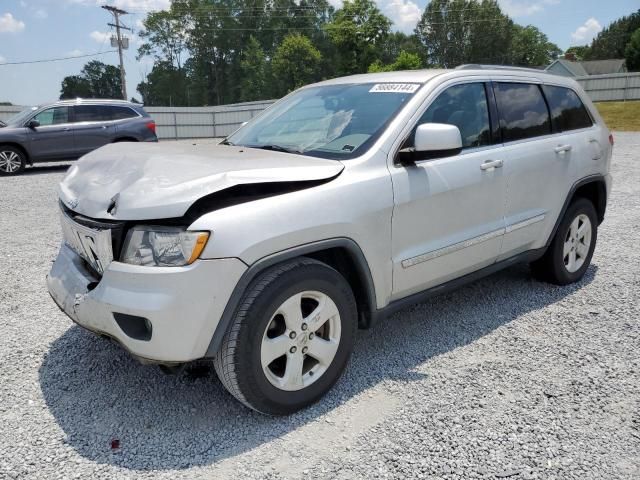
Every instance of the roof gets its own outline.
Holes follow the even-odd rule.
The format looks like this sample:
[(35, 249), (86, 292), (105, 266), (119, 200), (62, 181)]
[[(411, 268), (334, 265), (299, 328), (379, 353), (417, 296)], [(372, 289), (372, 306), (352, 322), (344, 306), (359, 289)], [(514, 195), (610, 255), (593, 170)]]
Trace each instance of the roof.
[(557, 59), (548, 66), (545, 70), (549, 71), (554, 69), (559, 66), (564, 68), (568, 73), (574, 76), (585, 76), (589, 75), (580, 62), (574, 62), (563, 59)]
[(626, 71), (626, 63), (625, 59), (610, 59), (606, 60), (586, 61), (580, 63), (589, 75), (595, 75), (617, 73), (621, 73)]
[(348, 84), (349, 83), (396, 83), (400, 82), (419, 83), (423, 83), (438, 75), (448, 72), (451, 70), (435, 69), (424, 69), (420, 70), (398, 71), (373, 73), (352, 75), (343, 77), (336, 78), (320, 82), (314, 85)]
[(89, 104), (95, 104), (118, 105), (140, 105), (125, 100), (117, 99), (98, 99), (90, 98), (86, 99), (80, 98), (75, 99), (61, 100), (51, 103), (57, 105), (66, 105)]
[(554, 83), (558, 81), (557, 77), (546, 71), (529, 68), (502, 66), (480, 65), (466, 65), (462, 68), (452, 69), (426, 69), (418, 70), (386, 72), (352, 75), (323, 81), (309, 86), (339, 85), (344, 84), (367, 83), (425, 83), (433, 78), (437, 76), (446, 75), (451, 78), (458, 77), (466, 77), (475, 75), (484, 76), (514, 76), (543, 79), (553, 79)]

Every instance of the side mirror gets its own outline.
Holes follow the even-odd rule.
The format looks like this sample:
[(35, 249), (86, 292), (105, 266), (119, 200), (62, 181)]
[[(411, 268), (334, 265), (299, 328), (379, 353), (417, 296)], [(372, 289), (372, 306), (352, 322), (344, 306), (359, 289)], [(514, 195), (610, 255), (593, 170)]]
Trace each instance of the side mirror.
[(27, 124), (26, 126), (31, 129), (34, 129), (40, 126), (40, 122), (39, 122), (36, 120), (30, 120)]
[(456, 155), (460, 153), (462, 149), (462, 143), (461, 134), (459, 128), (453, 125), (436, 123), (426, 123), (418, 126), (415, 133), (414, 144), (414, 148), (404, 149), (400, 151), (400, 159), (401, 163), (415, 163), (416, 161), (447, 157)]

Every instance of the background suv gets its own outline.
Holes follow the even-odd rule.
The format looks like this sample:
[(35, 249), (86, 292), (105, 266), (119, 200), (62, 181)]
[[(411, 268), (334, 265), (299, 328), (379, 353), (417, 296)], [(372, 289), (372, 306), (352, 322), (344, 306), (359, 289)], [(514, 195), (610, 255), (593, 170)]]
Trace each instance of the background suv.
[(97, 148), (109, 143), (124, 141), (140, 142), (145, 141), (156, 142), (155, 123), (140, 105), (124, 101), (112, 100), (78, 100), (63, 101), (24, 110), (4, 123), (0, 123), (0, 175), (11, 175), (21, 173), (27, 164), (43, 161), (70, 160), (75, 159)]
[[(197, 359), (211, 359), (223, 384), (240, 402), (263, 413), (291, 413), (315, 401), (331, 388), (347, 364), (358, 328), (367, 328), (395, 311), (518, 262), (530, 263), (535, 277), (563, 286), (580, 280), (589, 267), (612, 182), (610, 168), (613, 139), (588, 97), (574, 80), (528, 69), (478, 68), (379, 73), (335, 79), (308, 86), (286, 96), (219, 144), (109, 145), (87, 155), (70, 168), (59, 189), (64, 241), (47, 280), (50, 294), (63, 311), (86, 329), (114, 338), (137, 357), (173, 368)], [(391, 320), (380, 327), (394, 328)]]

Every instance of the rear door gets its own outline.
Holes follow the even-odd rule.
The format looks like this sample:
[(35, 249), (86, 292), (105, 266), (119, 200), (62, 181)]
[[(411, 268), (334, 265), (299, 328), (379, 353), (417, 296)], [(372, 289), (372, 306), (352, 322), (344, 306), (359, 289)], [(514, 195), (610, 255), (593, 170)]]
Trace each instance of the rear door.
[(57, 106), (44, 109), (29, 120), (39, 121), (40, 126), (33, 128), (26, 128), (30, 149), (31, 158), (36, 161), (49, 160), (68, 159), (75, 158), (74, 126), (71, 122), (70, 117), (70, 108), (66, 106)]
[(557, 124), (561, 110), (554, 109), (553, 120), (542, 85), (531, 82), (512, 81), (498, 81), (493, 85), (499, 112), (505, 159), (504, 170), (508, 190), (505, 216), (506, 230), (500, 254), (500, 260), (523, 252), (544, 246), (560, 212), (575, 173), (574, 161), (576, 157), (584, 154), (583, 150), (586, 145), (579, 137), (570, 133), (559, 132)]
[(76, 146), (80, 155), (85, 154), (95, 149), (112, 142), (115, 138), (116, 134), (116, 130), (115, 123), (112, 119), (112, 113), (109, 105), (92, 105), (73, 105)]
[[(504, 208), (506, 197), (506, 184), (502, 167), (502, 152), (492, 132), (491, 112), (495, 113), (490, 95), (484, 82), (473, 82), (453, 85), (443, 90), (428, 107), (417, 123), (445, 123), (455, 125), (460, 129), (463, 142), (463, 152), (454, 156), (417, 161), (413, 166), (394, 165), (391, 169), (395, 202), (392, 220), (393, 299), (398, 299), (443, 283), (494, 263), (499, 252), (504, 232)], [(403, 148), (412, 147), (411, 137), (405, 144)]]

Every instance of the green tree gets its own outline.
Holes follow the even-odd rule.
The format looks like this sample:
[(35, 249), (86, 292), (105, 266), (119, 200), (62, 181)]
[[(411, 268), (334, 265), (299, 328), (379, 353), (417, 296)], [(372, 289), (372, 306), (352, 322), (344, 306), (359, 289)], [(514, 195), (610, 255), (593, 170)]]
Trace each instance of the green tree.
[(450, 68), (467, 63), (487, 63), (502, 64), (508, 61), (511, 42), (513, 21), (502, 12), (496, 0), (432, 0), (426, 7), (415, 29), (415, 33), (426, 48), (428, 63), (446, 68)]
[(625, 55), (627, 67), (629, 71), (640, 71), (640, 28), (638, 28), (632, 35), (629, 42), (626, 47), (625, 51)]
[(138, 59), (147, 56), (152, 56), (158, 61), (167, 62), (178, 69), (182, 69), (182, 58), (186, 50), (187, 32), (180, 14), (172, 8), (167, 11), (150, 12), (143, 22), (143, 29), (139, 34), (140, 38), (145, 41), (138, 49)]
[(514, 25), (512, 38), (510, 63), (514, 65), (523, 66), (546, 66), (559, 56), (563, 52), (558, 46), (549, 41), (547, 36), (534, 26), (530, 25), (526, 26)]
[(370, 73), (406, 70), (416, 70), (422, 68), (422, 62), (420, 58), (417, 54), (404, 51), (401, 51), (395, 61), (395, 62), (389, 65), (385, 65), (379, 60), (377, 60), (369, 66), (368, 71)]
[(625, 57), (625, 49), (630, 40), (632, 35), (640, 26), (640, 9), (629, 16), (625, 16), (613, 22), (601, 31), (594, 39), (585, 57), (586, 60), (619, 59)]
[(382, 44), (389, 34), (392, 22), (380, 11), (372, 0), (345, 0), (342, 8), (336, 12), (333, 20), (324, 27), (334, 45), (337, 62), (337, 74), (341, 75), (346, 74), (366, 72), (369, 65), (379, 58)]
[(318, 49), (316, 49), (308, 38), (299, 34), (289, 34), (284, 39), (282, 43), (275, 52), (272, 63), (272, 68), (275, 79), (277, 83), (277, 94), (278, 96), (300, 87), (317, 79), (322, 57)]
[(189, 82), (184, 69), (179, 69), (167, 61), (160, 61), (155, 63), (152, 70), (143, 82), (137, 85), (137, 89), (142, 96), (145, 105), (152, 106), (189, 106), (194, 104), (190, 97)]
[(567, 49), (564, 53), (565, 57), (570, 56), (574, 56), (576, 61), (583, 61), (588, 54), (589, 50), (588, 44), (583, 46), (573, 46)]
[(60, 99), (68, 99), (80, 97), (87, 98), (121, 98), (121, 84), (120, 69), (114, 66), (105, 64), (99, 61), (94, 60), (87, 63), (83, 68), (80, 75), (68, 76), (63, 79), (61, 86), (61, 90)]
[(240, 81), (240, 98), (244, 101), (262, 100), (269, 97), (269, 92), (267, 78), (267, 63), (265, 53), (257, 39), (250, 35), (248, 43), (241, 56), (240, 67), (242, 73)]

